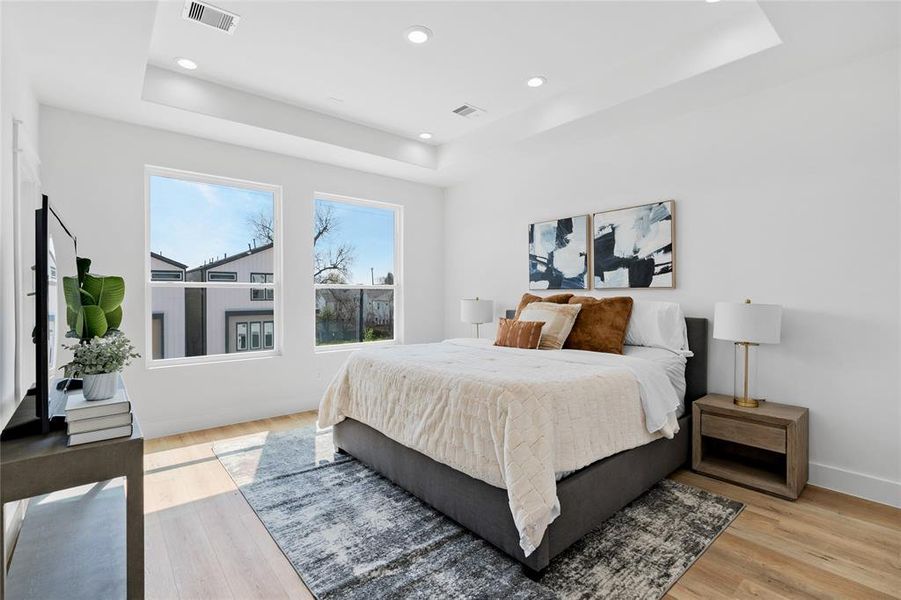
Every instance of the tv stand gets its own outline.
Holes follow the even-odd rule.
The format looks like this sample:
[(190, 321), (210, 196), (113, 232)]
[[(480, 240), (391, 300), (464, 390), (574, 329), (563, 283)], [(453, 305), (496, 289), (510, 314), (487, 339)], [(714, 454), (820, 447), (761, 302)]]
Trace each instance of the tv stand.
[(66, 390), (81, 389), (81, 379), (68, 380), (69, 384), (61, 390), (57, 389), (57, 383), (68, 381), (64, 379), (52, 381), (49, 391), (49, 415), (48, 428), (44, 430), (41, 418), (37, 416), (36, 397), (35, 392), (32, 388), (19, 405), (0, 435), (0, 441), (7, 441), (31, 436), (44, 435), (52, 431), (65, 430), (66, 426), (65, 418)]
[[(65, 429), (0, 442), (0, 522), (3, 522), (3, 504), (70, 488), (122, 477), (126, 478), (126, 586), (128, 599), (144, 599), (144, 526), (143, 503), (143, 437), (138, 421), (133, 419), (133, 436), (68, 447), (68, 438)], [(5, 596), (5, 565), (0, 565), (0, 600)], [(3, 547), (3, 532), (0, 526), (0, 548)], [(72, 540), (72, 544), (78, 544), (79, 540)]]

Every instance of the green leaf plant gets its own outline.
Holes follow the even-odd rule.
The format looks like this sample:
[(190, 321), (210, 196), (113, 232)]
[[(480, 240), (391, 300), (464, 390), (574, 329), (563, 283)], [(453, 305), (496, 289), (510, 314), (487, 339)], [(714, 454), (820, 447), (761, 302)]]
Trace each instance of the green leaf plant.
[(85, 343), (96, 337), (103, 337), (109, 333), (118, 332), (122, 319), (122, 304), (125, 294), (125, 285), (123, 277), (95, 275), (89, 272), (91, 263), (90, 259), (78, 257), (77, 261), (78, 277), (63, 277), (63, 285), (67, 308), (67, 322), (69, 330), (65, 337), (76, 338)]

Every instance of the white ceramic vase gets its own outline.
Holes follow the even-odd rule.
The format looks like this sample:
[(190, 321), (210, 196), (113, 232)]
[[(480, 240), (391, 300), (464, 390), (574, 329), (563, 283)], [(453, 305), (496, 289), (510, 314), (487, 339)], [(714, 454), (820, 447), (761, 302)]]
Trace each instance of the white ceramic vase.
[(118, 372), (96, 374), (83, 376), (83, 395), (86, 400), (102, 400), (111, 398), (116, 394), (118, 376)]

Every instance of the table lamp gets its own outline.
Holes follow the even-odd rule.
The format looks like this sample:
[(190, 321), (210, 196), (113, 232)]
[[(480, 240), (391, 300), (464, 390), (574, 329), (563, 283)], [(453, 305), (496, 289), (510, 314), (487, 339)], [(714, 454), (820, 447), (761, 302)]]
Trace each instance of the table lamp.
[(479, 339), (479, 325), (494, 321), (494, 301), (481, 299), (477, 297), (473, 299), (461, 299), (461, 320), (466, 323), (475, 324), (477, 337)]
[(757, 385), (757, 351), (759, 344), (775, 344), (780, 342), (782, 306), (767, 304), (753, 304), (749, 299), (742, 303), (719, 302), (715, 304), (713, 338), (734, 341), (734, 378), (733, 402), (738, 406), (756, 408), (762, 400), (759, 396)]

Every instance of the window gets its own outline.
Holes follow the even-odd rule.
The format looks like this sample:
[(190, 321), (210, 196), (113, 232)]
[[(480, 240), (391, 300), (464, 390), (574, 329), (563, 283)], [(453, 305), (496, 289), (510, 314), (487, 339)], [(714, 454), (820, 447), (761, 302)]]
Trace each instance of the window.
[[(266, 289), (251, 289), (251, 300), (256, 301), (273, 301), (272, 289)], [(251, 283), (273, 283), (273, 277), (272, 273), (251, 273)]]
[(237, 281), (237, 272), (221, 272), (211, 271), (207, 273), (207, 281), (213, 282), (222, 281), (227, 281), (232, 282)]
[(241, 322), (236, 324), (236, 343), (237, 351), (244, 351), (248, 349), (247, 342), (247, 322)]
[(313, 240), (314, 247), (315, 343), (320, 349), (341, 345), (400, 340), (397, 324), (401, 306), (399, 251), (401, 234), (402, 208), (394, 205), (323, 194), (318, 194), (315, 199)]
[(184, 277), (183, 271), (167, 270), (151, 270), (151, 281), (182, 281)]
[(262, 345), (261, 334), (261, 322), (250, 322), (250, 350), (257, 350), (261, 349)]
[[(151, 356), (153, 363), (185, 363), (221, 360), (222, 356), (238, 352), (275, 352), (279, 351), (280, 299), (281, 264), (279, 244), (281, 189), (276, 186), (147, 166), (145, 170), (146, 209), (149, 246), (147, 250), (147, 332), (148, 346), (145, 356)], [(169, 263), (185, 267), (182, 271), (164, 268)], [(250, 301), (256, 296), (268, 302), (264, 304)], [(252, 273), (263, 273), (263, 279), (252, 279)], [(157, 324), (150, 316), (156, 314)]]
[(267, 321), (263, 323), (263, 346), (265, 349), (269, 349), (273, 348), (274, 344), (274, 323), (271, 321)]
[(247, 317), (262, 316), (270, 318), (270, 314), (250, 315), (243, 313), (233, 317), (246, 319), (231, 321), (235, 333), (234, 346), (229, 348), (229, 352), (242, 352), (247, 350), (274, 349), (275, 331), (274, 322), (270, 320), (262, 321), (247, 321)]

